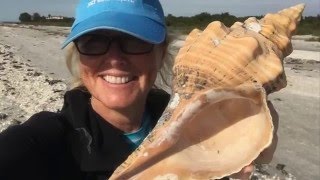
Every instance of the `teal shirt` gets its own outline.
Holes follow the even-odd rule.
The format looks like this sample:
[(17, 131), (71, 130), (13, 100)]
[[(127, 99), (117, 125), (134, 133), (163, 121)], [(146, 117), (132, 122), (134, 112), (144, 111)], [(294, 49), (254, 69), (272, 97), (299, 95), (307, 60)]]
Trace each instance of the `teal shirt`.
[(135, 132), (127, 133), (124, 134), (125, 137), (131, 145), (131, 147), (133, 150), (137, 148), (142, 142), (152, 129), (151, 126), (150, 121), (151, 123), (151, 117), (147, 110), (146, 110), (143, 115), (141, 127), (136, 131)]

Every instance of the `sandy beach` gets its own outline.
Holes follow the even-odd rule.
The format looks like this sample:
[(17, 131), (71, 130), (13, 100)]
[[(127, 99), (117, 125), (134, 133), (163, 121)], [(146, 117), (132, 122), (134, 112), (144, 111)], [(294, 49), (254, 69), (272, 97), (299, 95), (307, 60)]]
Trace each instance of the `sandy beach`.
[[(64, 92), (68, 89), (68, 84), (70, 76), (65, 65), (63, 52), (60, 47), (70, 28), (61, 27), (6, 25), (0, 25), (0, 126), (0, 132), (13, 124), (23, 123), (34, 113), (45, 110), (52, 111), (58, 111), (62, 105)], [(273, 160), (270, 165), (259, 165), (255, 173), (259, 175), (259, 179), (301, 179), (316, 180), (320, 178), (320, 74), (320, 42), (306, 41), (309, 37), (307, 36), (294, 36), (292, 41), (294, 50), (292, 54), (285, 58), (284, 63), (287, 80), (287, 87), (269, 96), (277, 111), (280, 119), (278, 132), (279, 140), (277, 149)], [(179, 36), (172, 44), (173, 48), (177, 48), (183, 44), (184, 36)]]

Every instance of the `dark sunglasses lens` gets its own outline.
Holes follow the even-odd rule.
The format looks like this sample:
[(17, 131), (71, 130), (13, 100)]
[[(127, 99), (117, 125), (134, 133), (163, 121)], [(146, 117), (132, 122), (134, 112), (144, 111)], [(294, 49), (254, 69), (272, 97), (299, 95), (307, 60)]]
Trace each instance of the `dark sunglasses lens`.
[(128, 54), (142, 54), (150, 52), (153, 48), (153, 44), (151, 44), (142, 40), (138, 39), (134, 37), (130, 36), (131, 37), (123, 37), (120, 39), (120, 43), (122, 51), (123, 51)]
[(97, 35), (86, 35), (79, 37), (75, 42), (76, 45), (78, 50), (81, 54), (88, 55), (101, 55), (106, 53), (108, 49), (110, 41), (110, 39), (105, 36)]
[(154, 45), (134, 37), (130, 36), (125, 36), (111, 37), (103, 35), (93, 34), (87, 34), (89, 35), (84, 35), (80, 37), (74, 41), (79, 52), (80, 53), (84, 55), (102, 55), (106, 53), (109, 49), (110, 44), (117, 42), (122, 52), (128, 54), (143, 54), (148, 53), (152, 51)]

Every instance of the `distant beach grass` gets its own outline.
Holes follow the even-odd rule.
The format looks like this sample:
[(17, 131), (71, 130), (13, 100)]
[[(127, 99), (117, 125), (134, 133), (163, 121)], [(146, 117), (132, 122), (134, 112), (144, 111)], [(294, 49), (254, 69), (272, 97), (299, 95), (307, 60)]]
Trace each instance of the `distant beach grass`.
[[(202, 14), (191, 17), (181, 17), (167, 16), (167, 25), (169, 32), (173, 32), (181, 34), (188, 34), (193, 29), (197, 28), (201, 30), (205, 28), (210, 22), (217, 20), (223, 22), (226, 26), (230, 26), (232, 24), (237, 21), (242, 22), (249, 17), (237, 17), (227, 14), (215, 15)], [(296, 35), (311, 35), (315, 36), (320, 37), (320, 17), (319, 15), (315, 17), (304, 17), (301, 21), (297, 28)], [(74, 21), (42, 21), (20, 22), (1, 22), (4, 23), (10, 23), (26, 25), (43, 26), (52, 26), (71, 27), (73, 22)], [(311, 40), (312, 41), (320, 41), (319, 37)], [(262, 16), (257, 17), (259, 20)]]

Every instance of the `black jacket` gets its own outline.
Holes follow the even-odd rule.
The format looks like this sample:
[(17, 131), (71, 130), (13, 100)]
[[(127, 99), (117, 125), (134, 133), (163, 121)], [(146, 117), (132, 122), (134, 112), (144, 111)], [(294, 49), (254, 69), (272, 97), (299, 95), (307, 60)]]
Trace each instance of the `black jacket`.
[[(90, 104), (90, 94), (83, 90), (75, 89), (65, 93), (65, 98), (64, 105), (61, 112), (57, 113), (49, 112), (41, 112), (33, 116), (23, 124), (10, 127), (0, 134), (0, 180), (20, 179), (31, 180), (43, 180), (50, 179), (55, 180), (70, 179), (106, 179), (112, 174), (116, 167), (120, 165), (131, 153), (128, 142), (124, 138), (121, 131), (115, 128), (100, 117), (92, 108)], [(153, 127), (161, 115), (169, 100), (169, 95), (163, 91), (159, 90), (151, 90), (148, 97), (146, 106), (151, 113)]]

